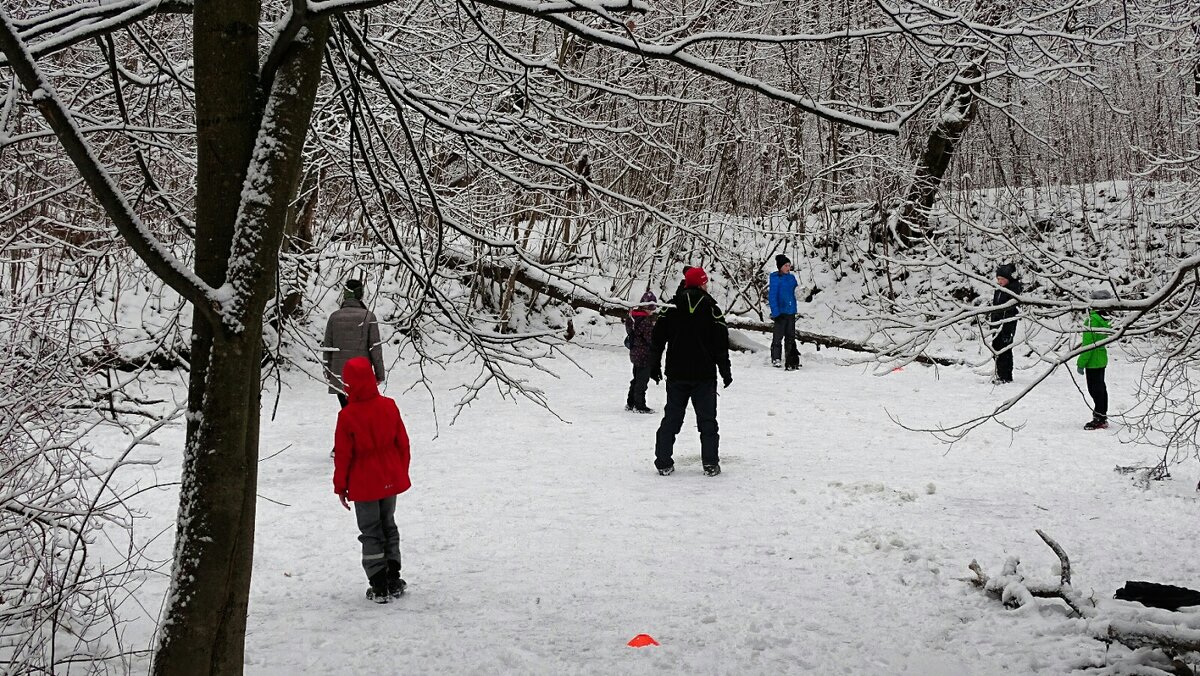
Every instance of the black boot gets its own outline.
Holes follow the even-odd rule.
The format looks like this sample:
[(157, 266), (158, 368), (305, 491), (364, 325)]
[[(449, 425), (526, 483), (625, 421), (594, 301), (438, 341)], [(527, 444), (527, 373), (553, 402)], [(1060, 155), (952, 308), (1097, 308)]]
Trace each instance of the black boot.
[(387, 604), (389, 599), (387, 575), (389, 571), (383, 570), (369, 577), (369, 587), (366, 593), (366, 598), (378, 604)]
[(387, 582), (386, 580), (388, 594), (392, 598), (398, 598), (404, 594), (407, 586), (405, 581), (400, 577), (401, 567), (400, 563), (390, 559), (388, 563)]

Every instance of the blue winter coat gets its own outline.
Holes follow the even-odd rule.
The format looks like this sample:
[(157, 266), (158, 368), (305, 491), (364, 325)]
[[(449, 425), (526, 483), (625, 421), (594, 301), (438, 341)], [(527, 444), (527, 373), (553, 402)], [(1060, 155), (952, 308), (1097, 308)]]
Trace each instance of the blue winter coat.
[(777, 271), (771, 273), (769, 277), (769, 286), (768, 299), (770, 307), (770, 314), (772, 318), (782, 315), (793, 315), (797, 313), (797, 306), (795, 296), (795, 291), (798, 285), (796, 278), (790, 273), (784, 273)]

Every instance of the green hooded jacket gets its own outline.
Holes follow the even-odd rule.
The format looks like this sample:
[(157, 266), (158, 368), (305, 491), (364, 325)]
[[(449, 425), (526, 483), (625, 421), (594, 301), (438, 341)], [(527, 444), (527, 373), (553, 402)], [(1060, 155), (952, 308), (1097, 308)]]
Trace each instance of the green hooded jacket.
[[(1102, 346), (1085, 352), (1079, 355), (1077, 363), (1078, 367), (1086, 369), (1102, 368), (1106, 367), (1108, 361), (1107, 348)], [(1085, 324), (1087, 329), (1110, 329), (1110, 323), (1092, 309)], [(1086, 346), (1102, 340), (1107, 337), (1108, 333), (1092, 331), (1084, 331), (1082, 338), (1082, 346)]]

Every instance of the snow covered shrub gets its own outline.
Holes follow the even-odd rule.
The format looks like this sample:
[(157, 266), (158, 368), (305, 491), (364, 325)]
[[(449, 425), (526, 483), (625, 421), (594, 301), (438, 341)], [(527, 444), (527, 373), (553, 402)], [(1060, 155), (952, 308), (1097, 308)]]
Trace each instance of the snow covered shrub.
[(135, 557), (126, 550), (112, 556), (112, 548), (129, 541), (131, 516), (108, 484), (113, 472), (124, 463), (99, 457), (80, 439), (97, 425), (96, 408), (88, 403), (94, 373), (73, 357), (79, 348), (70, 336), (69, 301), (65, 292), (34, 294), (33, 285), (0, 294), (0, 453), (0, 659), (7, 673), (53, 673), (121, 671), (117, 660), (123, 657), (114, 609), (121, 587), (129, 583)]

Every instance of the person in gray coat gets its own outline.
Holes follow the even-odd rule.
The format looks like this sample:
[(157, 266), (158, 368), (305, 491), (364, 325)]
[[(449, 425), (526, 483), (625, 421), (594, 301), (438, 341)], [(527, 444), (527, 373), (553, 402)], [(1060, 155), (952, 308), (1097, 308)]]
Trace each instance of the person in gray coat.
[(325, 373), (329, 388), (329, 393), (336, 394), (342, 407), (346, 406), (348, 401), (340, 375), (346, 362), (355, 357), (365, 357), (371, 362), (377, 383), (382, 383), (385, 376), (381, 342), (377, 318), (363, 303), (364, 287), (361, 280), (351, 279), (345, 285), (341, 307), (331, 315), (327, 323), (323, 340)]

